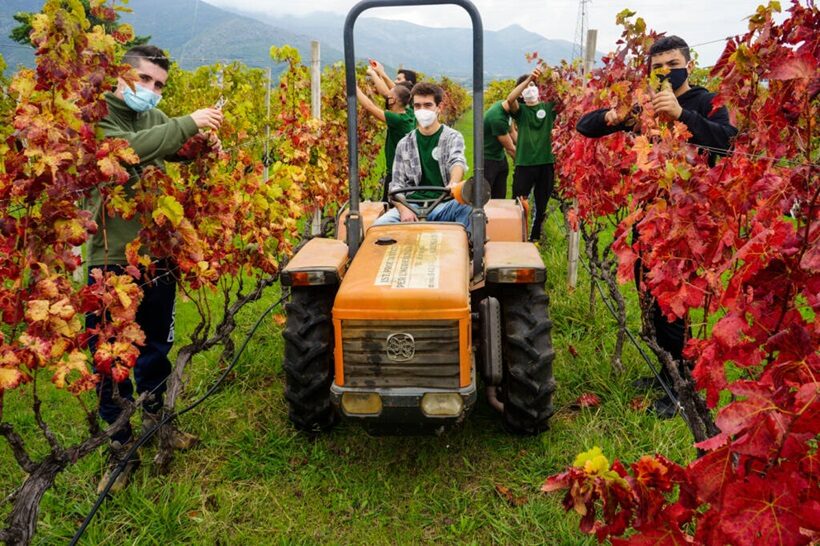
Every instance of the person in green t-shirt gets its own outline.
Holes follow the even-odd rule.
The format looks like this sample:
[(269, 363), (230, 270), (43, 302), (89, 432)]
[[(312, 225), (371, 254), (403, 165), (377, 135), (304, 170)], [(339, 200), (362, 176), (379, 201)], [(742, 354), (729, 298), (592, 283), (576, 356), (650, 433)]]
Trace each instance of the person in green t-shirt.
[[(132, 66), (137, 79), (133, 85), (120, 78), (114, 92), (105, 95), (109, 114), (99, 122), (98, 127), (107, 138), (125, 139), (139, 159), (139, 165), (126, 167), (131, 177), (125, 191), (132, 192), (144, 169), (151, 167), (163, 169), (166, 160), (179, 160), (178, 152), (190, 138), (208, 139), (214, 146), (219, 146), (216, 134), (201, 132), (206, 129), (218, 130), (223, 120), (223, 113), (217, 108), (202, 108), (188, 115), (170, 118), (157, 108), (168, 77), (170, 62), (162, 50), (154, 46), (144, 45), (132, 48), (125, 53), (122, 62)], [(171, 258), (153, 259), (150, 271), (142, 271), (145, 279), (139, 280), (143, 295), (136, 313), (136, 322), (147, 336), (134, 366), (134, 377), (137, 393), (152, 393), (143, 403), (143, 431), (156, 426), (162, 406), (166, 380), (172, 368), (167, 356), (174, 342), (175, 297), (176, 280)], [(108, 213), (99, 192), (95, 192), (89, 204), (100, 230), (90, 238), (87, 253), (89, 284), (95, 284), (94, 274), (99, 270), (125, 275), (126, 259), (126, 245), (139, 237), (141, 223), (138, 217), (127, 219)], [(112, 434), (107, 469), (98, 486), (98, 493), (106, 486), (114, 469), (124, 462), (123, 468), (110, 490), (113, 494), (126, 486), (130, 475), (140, 462), (137, 455), (123, 461), (133, 444), (132, 427), (128, 424)], [(113, 424), (124, 410), (121, 400), (134, 400), (131, 378), (116, 384), (110, 374), (102, 374), (97, 387), (100, 417), (107, 423)], [(177, 448), (191, 447), (196, 441), (196, 436), (172, 429), (172, 441)], [(99, 312), (86, 314), (86, 330), (93, 335), (103, 320)], [(96, 352), (97, 336), (90, 335), (89, 344), (92, 354)]]
[(516, 155), (515, 132), (512, 126), (506, 101), (497, 101), (485, 112), (483, 121), (484, 131), (484, 175), (490, 186), (492, 199), (505, 199), (506, 195), (509, 167), (505, 156), (505, 152), (514, 160)]
[(552, 129), (555, 118), (555, 106), (553, 102), (540, 102), (540, 91), (535, 82), (541, 74), (541, 70), (536, 67), (531, 74), (521, 76), (506, 100), (510, 114), (516, 122), (518, 128), (513, 185), (513, 198), (522, 197), (526, 199), (532, 190), (535, 197), (535, 208), (530, 236), (531, 241), (539, 241), (549, 196), (552, 192), (554, 181), (554, 156), (552, 150)]
[[(396, 147), (399, 141), (415, 127), (415, 121), (413, 112), (408, 106), (410, 99), (410, 92), (406, 86), (398, 85), (386, 91), (386, 109), (381, 108), (357, 86), (357, 99), (367, 112), (386, 124), (387, 128), (384, 148), (385, 154), (386, 173), (384, 179), (382, 201), (387, 201), (387, 191), (391, 179), (392, 169)], [(379, 81), (372, 67), (368, 67), (368, 73), (374, 81)], [(377, 84), (377, 89), (383, 86)]]

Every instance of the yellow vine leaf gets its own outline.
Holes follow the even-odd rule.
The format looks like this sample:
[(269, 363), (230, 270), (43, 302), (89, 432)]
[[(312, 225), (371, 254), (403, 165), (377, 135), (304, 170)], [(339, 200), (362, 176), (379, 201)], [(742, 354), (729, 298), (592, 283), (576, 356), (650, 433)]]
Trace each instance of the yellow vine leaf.
[(50, 302), (47, 300), (32, 300), (27, 303), (27, 307), (25, 315), (27, 319), (32, 322), (38, 322), (45, 321), (49, 315)]
[(585, 452), (580, 453), (575, 459), (573, 466), (584, 469), (589, 474), (602, 474), (609, 470), (609, 460), (603, 455), (600, 447), (596, 446)]
[(153, 219), (159, 224), (163, 223), (159, 220), (163, 217), (167, 218), (171, 223), (174, 228), (178, 227), (184, 216), (184, 211), (182, 205), (172, 196), (163, 196), (158, 199), (156, 208), (152, 214)]
[(86, 375), (88, 371), (87, 366), (87, 357), (85, 353), (76, 350), (71, 352), (66, 360), (59, 362), (52, 377), (52, 381), (57, 388), (65, 388), (65, 380), (67, 375), (73, 371), (77, 371), (82, 375)]
[(17, 369), (0, 368), (0, 392), (12, 389), (17, 387), (23, 379), (23, 375)]

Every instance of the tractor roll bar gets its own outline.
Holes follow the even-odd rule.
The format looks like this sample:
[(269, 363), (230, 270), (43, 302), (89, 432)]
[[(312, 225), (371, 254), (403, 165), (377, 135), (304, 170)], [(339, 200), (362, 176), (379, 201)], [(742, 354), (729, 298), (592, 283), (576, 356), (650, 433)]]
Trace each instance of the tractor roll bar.
[[(358, 163), (358, 136), (355, 59), (353, 33), (355, 21), (366, 10), (379, 7), (421, 6), (450, 4), (462, 7), (469, 15), (472, 21), (473, 41), (473, 90), (474, 176), (476, 180), (483, 180), (483, 26), (478, 9), (468, 0), (362, 0), (350, 10), (344, 24), (344, 52), (348, 126), (348, 154), (350, 195), (347, 234), (350, 258), (354, 256), (359, 248), (362, 225), (359, 211), (360, 185)], [(485, 229), (484, 202), (473, 204), (473, 241), (475, 257), (483, 256)], [(474, 268), (484, 266), (479, 262)]]

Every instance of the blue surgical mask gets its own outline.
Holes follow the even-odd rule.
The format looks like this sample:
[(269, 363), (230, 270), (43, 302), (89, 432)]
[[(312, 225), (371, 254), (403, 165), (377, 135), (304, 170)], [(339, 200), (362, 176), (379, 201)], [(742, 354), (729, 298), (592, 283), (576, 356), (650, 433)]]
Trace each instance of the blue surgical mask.
[(124, 101), (128, 107), (135, 111), (140, 113), (155, 108), (160, 101), (161, 95), (155, 93), (137, 84), (135, 87), (136, 91), (132, 90), (130, 87), (126, 86), (123, 92)]
[(664, 75), (660, 75), (659, 78), (662, 81), (668, 79), (673, 90), (677, 90), (679, 88), (687, 81), (688, 77), (688, 72), (686, 68), (675, 68), (670, 70), (669, 74)]

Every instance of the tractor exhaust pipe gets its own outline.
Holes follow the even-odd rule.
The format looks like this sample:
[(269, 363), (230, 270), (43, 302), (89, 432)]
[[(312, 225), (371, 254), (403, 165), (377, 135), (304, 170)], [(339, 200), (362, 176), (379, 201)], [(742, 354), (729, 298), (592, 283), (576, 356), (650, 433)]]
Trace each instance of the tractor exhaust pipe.
[(503, 414), (504, 410), (504, 404), (498, 399), (496, 386), (487, 386), (486, 391), (487, 399), (491, 407), (497, 411)]

